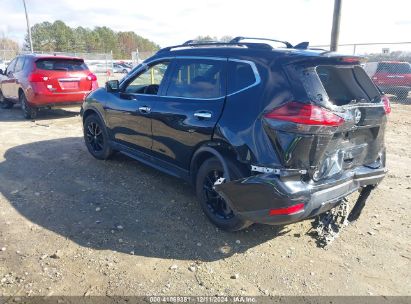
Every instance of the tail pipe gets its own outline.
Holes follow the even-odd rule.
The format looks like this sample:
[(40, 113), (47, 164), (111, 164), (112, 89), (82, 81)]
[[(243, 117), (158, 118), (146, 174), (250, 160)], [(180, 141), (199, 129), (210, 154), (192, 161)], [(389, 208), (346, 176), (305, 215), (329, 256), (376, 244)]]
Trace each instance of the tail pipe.
[(368, 185), (362, 189), (360, 194), (355, 204), (348, 217), (348, 222), (352, 222), (358, 219), (365, 205), (366, 201), (371, 193), (371, 192), (375, 187), (375, 185)]

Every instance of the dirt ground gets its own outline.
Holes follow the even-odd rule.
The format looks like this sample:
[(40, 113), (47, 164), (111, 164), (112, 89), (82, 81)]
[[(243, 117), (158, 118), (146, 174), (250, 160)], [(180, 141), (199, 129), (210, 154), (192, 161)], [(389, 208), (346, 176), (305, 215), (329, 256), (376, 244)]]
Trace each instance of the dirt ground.
[(53, 295), (305, 295), (411, 295), (410, 239), (411, 177), (411, 100), (401, 103), (394, 103), (386, 138), (389, 175), (372, 194), (359, 220), (345, 228), (337, 239), (326, 249), (317, 248), (314, 238), (307, 233), (311, 226), (309, 221), (281, 227), (254, 225), (244, 232), (228, 233), (217, 230), (204, 216), (189, 185), (118, 154), (108, 161), (98, 161), (90, 156), (83, 142), (81, 123), (77, 108), (66, 110), (49, 110), (41, 112), (36, 121), (24, 121), (18, 106), (10, 110), (0, 110), (0, 296)]

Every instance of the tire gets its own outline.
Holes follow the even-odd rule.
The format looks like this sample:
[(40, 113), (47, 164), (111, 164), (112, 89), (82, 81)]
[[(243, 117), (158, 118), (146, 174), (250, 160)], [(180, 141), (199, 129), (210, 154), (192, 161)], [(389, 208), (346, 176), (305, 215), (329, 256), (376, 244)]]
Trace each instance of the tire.
[(4, 97), (1, 91), (0, 92), (0, 107), (4, 109), (11, 109), (14, 105), (15, 104), (11, 101), (5, 98)]
[(87, 148), (91, 155), (97, 159), (104, 160), (109, 158), (113, 154), (113, 150), (111, 148), (109, 144), (109, 139), (106, 127), (99, 117), (94, 114), (93, 115), (87, 116), (84, 122), (83, 129), (85, 143)]
[(408, 93), (410, 93), (406, 90), (401, 90), (397, 92), (396, 93), (397, 99), (402, 100), (406, 100), (408, 96)]
[(123, 69), (122, 73), (125, 74), (127, 74), (127, 70), (125, 69)]
[[(215, 192), (212, 187), (217, 177), (222, 177), (224, 173), (223, 167), (219, 160), (213, 157), (208, 159), (202, 164), (197, 173), (196, 180), (196, 190), (197, 196), (203, 211), (210, 221), (220, 229), (228, 231), (236, 231), (241, 230), (251, 225), (252, 222), (242, 219), (232, 211), (222, 197)], [(230, 179), (237, 179), (244, 176), (239, 167), (235, 165), (232, 161), (227, 160), (227, 165), (229, 169)]]
[(23, 117), (26, 119), (34, 119), (37, 115), (38, 110), (34, 107), (31, 107), (28, 103), (27, 99), (24, 93), (22, 93), (19, 95), (19, 99), (21, 106), (21, 108), (23, 113)]

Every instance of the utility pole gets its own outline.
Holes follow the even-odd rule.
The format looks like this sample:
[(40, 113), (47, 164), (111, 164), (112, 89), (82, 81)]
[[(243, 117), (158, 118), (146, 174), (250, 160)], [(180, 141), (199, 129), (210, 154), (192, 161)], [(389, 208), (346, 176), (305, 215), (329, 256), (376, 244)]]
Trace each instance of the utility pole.
[(341, 11), (342, 0), (334, 0), (334, 5), (333, 20), (331, 36), (330, 51), (337, 51), (338, 46), (339, 34), (340, 27)]
[(28, 16), (26, 4), (25, 0), (22, 0), (23, 2), (25, 12), (27, 27), (29, 40), (30, 46), (30, 50), (32, 54), (33, 52), (33, 45), (32, 40), (31, 29)]

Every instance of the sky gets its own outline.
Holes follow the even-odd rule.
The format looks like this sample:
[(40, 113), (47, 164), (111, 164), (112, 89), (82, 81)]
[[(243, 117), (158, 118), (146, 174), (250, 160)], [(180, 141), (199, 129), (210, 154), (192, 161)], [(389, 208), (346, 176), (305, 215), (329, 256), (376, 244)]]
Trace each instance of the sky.
[[(163, 47), (182, 43), (199, 35), (207, 35), (220, 37), (225, 35), (238, 36), (266, 37), (289, 41), (293, 44), (303, 41), (309, 41), (311, 45), (329, 44), (334, 0), (200, 0), (164, 0), (147, 1), (125, 0), (26, 0), (31, 24), (47, 21), (61, 20), (71, 27), (82, 26), (92, 28), (96, 26), (107, 26), (117, 31), (132, 31), (155, 42)], [(343, 0), (340, 39), (340, 43), (411, 41), (411, 0)], [(22, 0), (0, 0), (0, 34), (22, 43), (26, 32), (26, 24)]]

